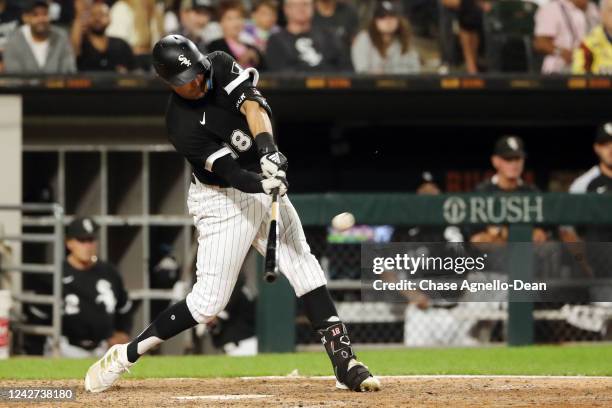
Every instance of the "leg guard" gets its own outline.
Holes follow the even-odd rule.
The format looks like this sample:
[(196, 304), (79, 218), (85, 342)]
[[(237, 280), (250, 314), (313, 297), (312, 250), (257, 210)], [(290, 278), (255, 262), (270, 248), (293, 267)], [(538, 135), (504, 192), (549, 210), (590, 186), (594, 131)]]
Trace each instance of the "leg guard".
[(333, 365), (335, 375), (339, 383), (354, 391), (361, 391), (361, 384), (372, 375), (369, 371), (366, 366), (356, 362), (356, 357), (352, 349), (350, 339), (345, 325), (341, 322), (337, 322), (326, 328), (318, 331), (321, 337), (321, 340)]

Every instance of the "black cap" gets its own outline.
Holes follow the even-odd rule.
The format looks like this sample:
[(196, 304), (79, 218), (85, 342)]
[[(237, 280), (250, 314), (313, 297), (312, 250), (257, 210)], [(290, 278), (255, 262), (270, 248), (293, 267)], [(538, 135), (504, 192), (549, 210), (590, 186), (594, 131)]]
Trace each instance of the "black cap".
[(384, 0), (378, 2), (375, 8), (374, 15), (377, 18), (392, 15), (399, 15), (400, 13), (399, 7), (395, 1)]
[(44, 0), (26, 0), (23, 5), (22, 8), (23, 12), (29, 12), (33, 10), (37, 7), (44, 7), (49, 8), (49, 2)]
[(494, 150), (494, 154), (500, 156), (504, 158), (524, 158), (526, 155), (524, 148), (524, 144), (522, 139), (517, 136), (504, 136), (496, 141)]
[(181, 5), (181, 10), (197, 10), (201, 9), (210, 10), (214, 9), (214, 7), (213, 0), (182, 0)]
[(172, 34), (163, 38), (156, 43), (153, 50), (153, 65), (158, 75), (165, 81), (174, 86), (180, 86), (192, 81), (200, 74), (207, 74), (210, 68), (210, 62), (207, 57), (202, 54), (194, 43), (185, 37), (177, 34)]
[(612, 142), (612, 122), (607, 122), (600, 125), (597, 131), (596, 140), (595, 138), (595, 143), (602, 144), (609, 143), (607, 142)]
[(92, 218), (86, 217), (74, 219), (66, 228), (66, 239), (94, 239), (97, 237), (97, 233), (99, 226)]

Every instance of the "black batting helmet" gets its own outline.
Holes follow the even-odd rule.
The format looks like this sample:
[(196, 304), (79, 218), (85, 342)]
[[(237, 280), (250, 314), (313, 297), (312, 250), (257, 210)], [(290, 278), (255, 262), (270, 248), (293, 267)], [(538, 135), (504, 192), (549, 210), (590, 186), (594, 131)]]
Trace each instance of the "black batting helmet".
[(206, 56), (201, 53), (193, 42), (183, 36), (174, 34), (163, 38), (156, 43), (153, 50), (153, 65), (158, 75), (165, 81), (174, 86), (181, 86), (194, 80), (198, 74), (207, 74), (210, 68), (210, 62)]

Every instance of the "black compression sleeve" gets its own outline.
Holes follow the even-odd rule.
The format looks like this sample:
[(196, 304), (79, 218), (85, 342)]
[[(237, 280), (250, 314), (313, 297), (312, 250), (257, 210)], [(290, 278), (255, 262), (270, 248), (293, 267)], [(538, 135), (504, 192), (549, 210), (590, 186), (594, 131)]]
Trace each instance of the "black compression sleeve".
[(230, 156), (226, 155), (215, 160), (212, 169), (214, 173), (220, 176), (225, 180), (233, 187), (246, 193), (264, 193), (261, 182), (263, 178), (259, 174), (242, 169)]

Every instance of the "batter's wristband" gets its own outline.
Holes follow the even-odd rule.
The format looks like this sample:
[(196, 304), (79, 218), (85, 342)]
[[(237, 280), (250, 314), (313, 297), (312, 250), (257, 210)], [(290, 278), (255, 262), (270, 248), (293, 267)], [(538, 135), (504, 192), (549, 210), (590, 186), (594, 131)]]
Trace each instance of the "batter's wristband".
[(262, 156), (271, 152), (275, 152), (279, 150), (278, 149), (271, 134), (267, 132), (263, 132), (256, 135), (255, 140), (260, 156)]

